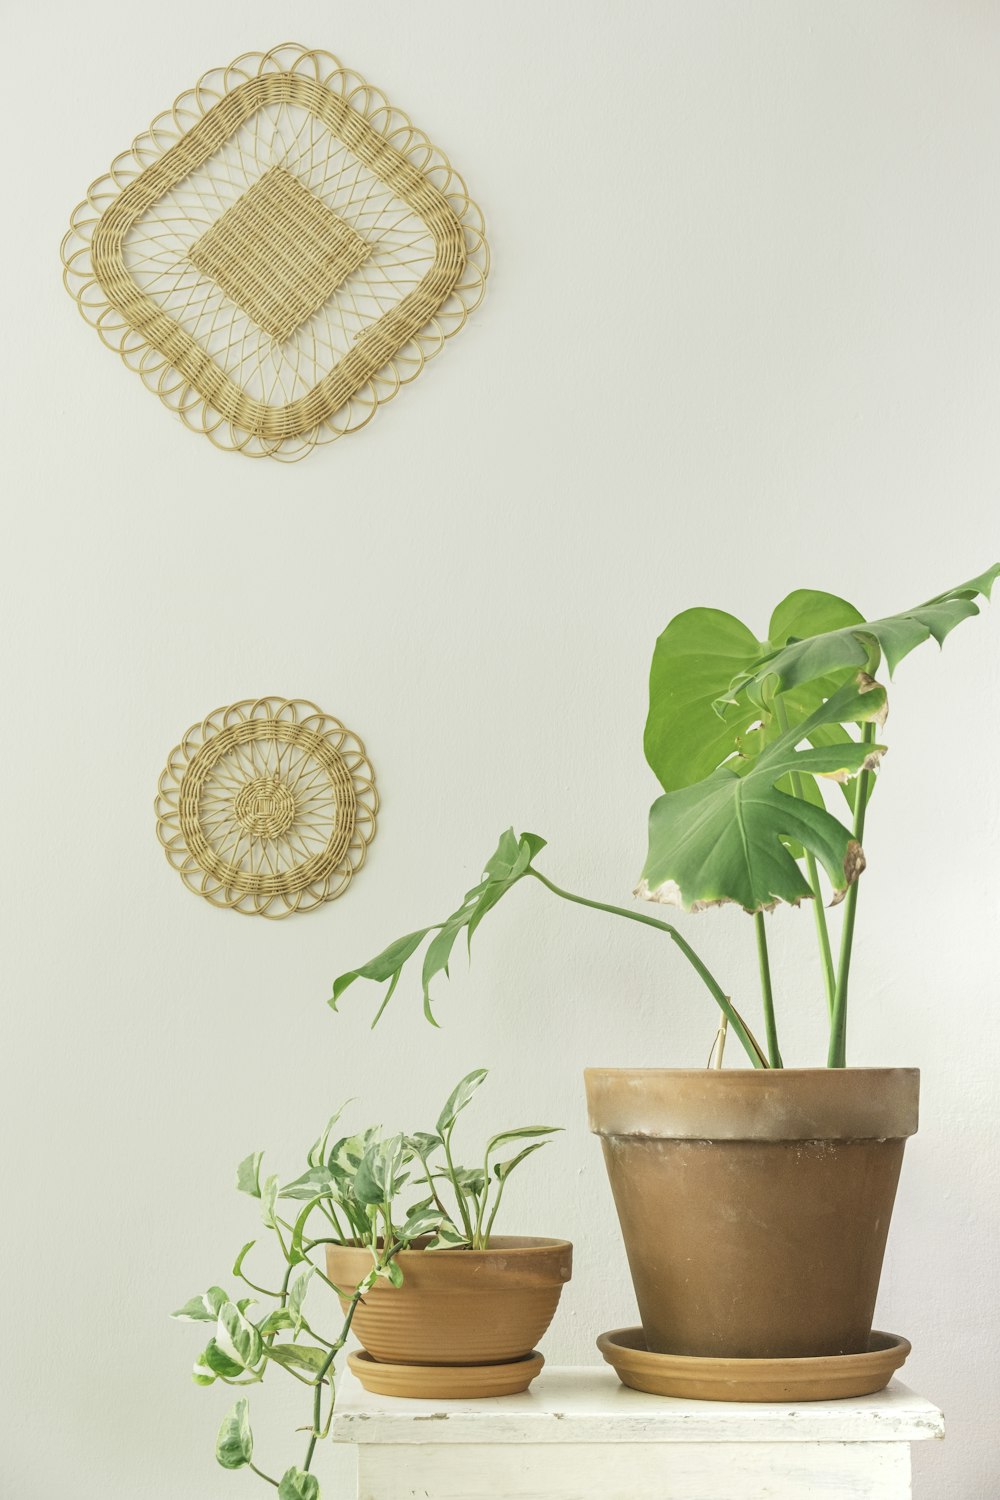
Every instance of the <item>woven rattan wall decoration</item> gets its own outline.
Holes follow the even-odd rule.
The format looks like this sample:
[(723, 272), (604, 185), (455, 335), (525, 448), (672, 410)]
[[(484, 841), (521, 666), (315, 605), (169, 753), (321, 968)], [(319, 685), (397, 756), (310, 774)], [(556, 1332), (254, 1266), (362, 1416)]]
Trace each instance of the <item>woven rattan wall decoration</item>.
[(271, 697), (222, 707), (191, 728), (170, 754), (156, 797), (157, 834), (169, 860), (190, 890), (216, 904), (246, 914), (280, 918), (296, 911), (308, 911), (341, 895), (362, 863), (375, 832), (378, 801), (373, 772), (361, 741), (337, 720), (309, 702)]
[(489, 261), (481, 214), (443, 153), (376, 89), (328, 54), (288, 43), (265, 53), (251, 53), (204, 75), (120, 155), (75, 211), (62, 250), (66, 286), (101, 337), (189, 427), (246, 454), (291, 459), (364, 424), (458, 331), (482, 296)]

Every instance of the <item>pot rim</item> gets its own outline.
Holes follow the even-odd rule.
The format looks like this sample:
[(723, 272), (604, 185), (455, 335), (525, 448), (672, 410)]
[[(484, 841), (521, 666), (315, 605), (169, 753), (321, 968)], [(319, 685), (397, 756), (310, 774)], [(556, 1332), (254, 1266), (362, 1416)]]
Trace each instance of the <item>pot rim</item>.
[(840, 1069), (827, 1066), (767, 1068), (755, 1068), (748, 1065), (744, 1067), (722, 1069), (702, 1067), (682, 1068), (656, 1067), (620, 1067), (592, 1066), (584, 1068), (584, 1075), (629, 1076), (656, 1076), (697, 1077), (775, 1080), (803, 1075), (816, 1075), (834, 1077), (856, 1076), (863, 1073), (872, 1075), (907, 1074), (919, 1076), (920, 1068), (905, 1066), (848, 1066)]
[[(443, 1255), (460, 1254), (463, 1261), (494, 1255), (501, 1251), (505, 1257), (520, 1257), (546, 1251), (558, 1251), (573, 1250), (572, 1242), (562, 1238), (522, 1236), (493, 1236), (485, 1249), (478, 1250), (460, 1246), (452, 1246), (433, 1252), (435, 1260)], [(368, 1246), (356, 1240), (327, 1245), (328, 1252), (347, 1251), (367, 1251)], [(398, 1252), (395, 1258), (414, 1256), (424, 1257), (430, 1236), (426, 1236), (424, 1244), (417, 1243), (409, 1248)]]
[(587, 1068), (584, 1072), (591, 1131), (603, 1137), (735, 1141), (868, 1140), (903, 1139), (917, 1132), (920, 1070), (913, 1068), (821, 1068), (725, 1069)]

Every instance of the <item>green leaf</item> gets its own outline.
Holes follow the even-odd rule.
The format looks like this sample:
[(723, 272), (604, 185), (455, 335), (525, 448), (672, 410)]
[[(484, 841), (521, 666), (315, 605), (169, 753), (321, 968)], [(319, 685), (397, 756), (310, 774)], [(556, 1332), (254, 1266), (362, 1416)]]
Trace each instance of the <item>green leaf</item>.
[(367, 964), (336, 978), (330, 1003), (334, 1008), (342, 992), (359, 977), (379, 981), (390, 981), (375, 1018), (377, 1023), (394, 991), (405, 964), (430, 932), (436, 933), (427, 950), (422, 968), (424, 1014), (434, 1025), (430, 986), (439, 973), (448, 976), (450, 959), (454, 944), (462, 930), (466, 930), (470, 947), (472, 935), (487, 912), (522, 878), (530, 871), (532, 860), (545, 846), (545, 841), (535, 834), (524, 833), (519, 837), (509, 828), (501, 837), (497, 848), (486, 864), (482, 881), (467, 892), (460, 907), (442, 922), (400, 938)]
[(510, 1141), (548, 1135), (561, 1132), (563, 1127), (524, 1127), (504, 1131), (492, 1137), (487, 1144), (485, 1155), (488, 1160), (494, 1150)]
[(290, 1286), (287, 1303), (288, 1310), (293, 1320), (293, 1325), (296, 1332), (301, 1328), (303, 1319), (302, 1309), (309, 1285), (314, 1273), (314, 1268), (310, 1267), (299, 1274)]
[(385, 1277), (394, 1288), (398, 1288), (402, 1287), (404, 1280), (404, 1275), (401, 1267), (394, 1258), (383, 1269)]
[(406, 1220), (398, 1231), (399, 1239), (407, 1244), (423, 1236), (437, 1233), (446, 1219), (440, 1210), (421, 1205), (418, 1209), (411, 1210)]
[(250, 1463), (253, 1451), (253, 1439), (249, 1421), (247, 1400), (241, 1397), (225, 1418), (219, 1430), (216, 1443), (216, 1457), (219, 1464), (228, 1470), (236, 1470)]
[[(811, 635), (862, 621), (862, 615), (847, 601), (821, 591), (797, 590), (776, 606), (769, 627), (769, 639), (761, 642), (737, 618), (716, 609), (690, 609), (673, 618), (656, 642), (650, 674), (649, 709), (644, 740), (647, 760), (667, 792), (700, 781), (735, 754), (757, 753), (781, 731), (766, 714), (762, 731), (751, 737), (747, 733), (762, 711), (749, 701), (720, 718), (717, 703), (739, 672), (748, 670), (752, 663), (796, 637)], [(843, 683), (841, 678), (817, 686), (786, 705), (789, 723), (797, 722), (815, 711), (825, 697)]]
[(319, 1483), (313, 1475), (295, 1467), (291, 1467), (285, 1472), (278, 1486), (278, 1500), (319, 1500), (320, 1492)]
[(812, 896), (811, 888), (783, 840), (792, 839), (811, 851), (826, 869), (837, 900), (864, 868), (864, 856), (852, 833), (824, 809), (780, 791), (774, 784), (792, 772), (839, 777), (876, 765), (885, 747), (850, 740), (840, 745), (797, 750), (796, 746), (822, 724), (877, 720), (885, 708), (885, 690), (862, 675), (858, 683), (848, 683), (803, 724), (797, 725), (764, 750), (741, 777), (726, 764), (695, 785), (661, 795), (650, 810), (648, 858), (637, 894), (692, 909), (734, 900), (750, 912), (768, 909), (780, 900), (795, 904)]
[[(244, 1368), (242, 1364), (238, 1363), (220, 1349), (214, 1337), (205, 1348), (198, 1364), (203, 1364), (215, 1376), (226, 1379), (235, 1379), (244, 1374)], [(198, 1366), (196, 1364), (196, 1379)]]
[(478, 1199), (485, 1187), (485, 1174), (482, 1168), (472, 1168), (456, 1167), (448, 1174), (454, 1184), (464, 1192)]
[(1000, 574), (1000, 564), (996, 564), (979, 577), (900, 614), (831, 630), (769, 650), (736, 674), (715, 707), (720, 714), (746, 702), (765, 709), (777, 693), (785, 693), (831, 673), (851, 668), (873, 674), (884, 656), (891, 677), (900, 661), (919, 645), (932, 637), (940, 644), (961, 621), (980, 613), (976, 598), (989, 599), (993, 583)]
[(429, 1158), (436, 1150), (440, 1149), (443, 1145), (440, 1135), (426, 1132), (418, 1132), (406, 1138), (407, 1144), (412, 1151), (423, 1160)]
[(258, 1330), (234, 1303), (228, 1302), (221, 1307), (218, 1317), (216, 1336), (217, 1347), (227, 1358), (238, 1363), (241, 1369), (253, 1369), (259, 1362), (262, 1350), (261, 1338)]
[(402, 1182), (399, 1174), (405, 1159), (405, 1138), (400, 1134), (373, 1144), (366, 1153), (355, 1175), (353, 1190), (356, 1201), (364, 1207), (375, 1207), (392, 1201)]
[(534, 1152), (541, 1149), (549, 1143), (545, 1141), (537, 1141), (524, 1148), (513, 1157), (503, 1162), (494, 1164), (493, 1172), (498, 1181), (503, 1183), (518, 1165)]
[(314, 1377), (321, 1371), (326, 1362), (329, 1352), (317, 1347), (290, 1343), (280, 1344), (274, 1343), (266, 1351), (267, 1357), (285, 1368)]
[(196, 1321), (215, 1322), (222, 1306), (229, 1300), (226, 1292), (220, 1287), (212, 1286), (202, 1295), (191, 1299), (180, 1309), (169, 1316), (182, 1321)]
[(469, 1246), (470, 1240), (458, 1229), (454, 1225), (444, 1224), (435, 1237), (426, 1247), (426, 1251), (436, 1251)]
[(201, 1386), (209, 1386), (215, 1383), (217, 1377), (207, 1362), (204, 1351), (197, 1358), (192, 1369), (192, 1376), (195, 1383)]
[(313, 1167), (282, 1189), (278, 1196), (282, 1199), (302, 1200), (315, 1199), (330, 1194), (336, 1195), (336, 1180), (327, 1166)]
[(271, 1311), (260, 1325), (258, 1330), (262, 1337), (282, 1331), (290, 1330), (295, 1326), (294, 1319), (286, 1307), (281, 1307)]
[(488, 1069), (478, 1068), (469, 1073), (456, 1085), (444, 1106), (437, 1122), (436, 1129), (439, 1136), (443, 1136), (451, 1130), (459, 1114), (467, 1105), (475, 1092), (488, 1075)]
[(238, 1190), (256, 1198), (261, 1197), (260, 1178), (260, 1168), (263, 1157), (262, 1151), (249, 1154), (237, 1167), (237, 1178), (236, 1185)]
[(344, 1110), (354, 1100), (348, 1100), (331, 1116), (323, 1132), (313, 1145), (308, 1153), (307, 1160), (310, 1167), (319, 1167), (324, 1165), (330, 1136), (334, 1127), (338, 1122)]
[(345, 1178), (352, 1178), (369, 1148), (380, 1135), (380, 1127), (373, 1126), (360, 1133), (339, 1140), (331, 1150), (327, 1166), (332, 1175), (339, 1175), (338, 1180)]
[(428, 927), (395, 940), (380, 954), (357, 969), (343, 974), (335, 979), (329, 1005), (335, 1010), (341, 996), (354, 981), (361, 978), (377, 982), (391, 980), (393, 989), (406, 962), (418, 948), (432, 928)]
[(277, 1229), (277, 1225), (275, 1213), (278, 1190), (278, 1179), (276, 1175), (269, 1175), (263, 1184), (259, 1195), (261, 1200), (261, 1218), (265, 1226), (271, 1229)]
[(250, 1251), (256, 1244), (256, 1240), (251, 1240), (243, 1245), (237, 1257), (232, 1270), (232, 1274), (237, 1277), (242, 1277), (242, 1267), (246, 1257)]
[(739, 721), (721, 721), (713, 705), (737, 674), (760, 654), (762, 647), (754, 634), (734, 616), (715, 609), (694, 608), (677, 615), (658, 638), (652, 660), (649, 685), (649, 708), (643, 743), (647, 760), (666, 791), (686, 786), (708, 775), (734, 752), (737, 737), (757, 716), (750, 706)]

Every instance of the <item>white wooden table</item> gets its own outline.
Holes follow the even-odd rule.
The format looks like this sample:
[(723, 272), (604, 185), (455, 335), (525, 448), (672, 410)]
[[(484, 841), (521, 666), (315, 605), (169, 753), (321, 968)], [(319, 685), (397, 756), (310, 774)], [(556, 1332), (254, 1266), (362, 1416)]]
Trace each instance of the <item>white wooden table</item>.
[(332, 1432), (335, 1443), (355, 1445), (358, 1500), (655, 1500), (801, 1500), (814, 1495), (827, 1500), (903, 1500), (911, 1495), (910, 1444), (944, 1436), (941, 1411), (896, 1380), (880, 1395), (826, 1403), (744, 1404), (698, 1402), (651, 1396), (625, 1389), (604, 1366), (597, 1368), (546, 1368), (525, 1395), (476, 1401), (407, 1401), (368, 1395), (348, 1371), (341, 1378)]

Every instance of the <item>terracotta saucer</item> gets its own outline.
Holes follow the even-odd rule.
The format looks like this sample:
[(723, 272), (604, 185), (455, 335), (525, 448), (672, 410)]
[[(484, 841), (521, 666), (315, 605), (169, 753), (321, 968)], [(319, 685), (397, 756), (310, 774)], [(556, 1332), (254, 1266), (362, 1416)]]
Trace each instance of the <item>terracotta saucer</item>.
[(702, 1400), (755, 1402), (791, 1402), (827, 1400), (870, 1395), (883, 1389), (910, 1352), (911, 1344), (900, 1336), (873, 1330), (868, 1351), (860, 1354), (805, 1358), (744, 1359), (684, 1356), (648, 1352), (642, 1327), (621, 1328), (600, 1335), (597, 1346), (624, 1385), (653, 1394)]
[(510, 1395), (525, 1391), (544, 1366), (544, 1356), (536, 1350), (514, 1361), (498, 1364), (472, 1366), (436, 1366), (378, 1362), (364, 1350), (349, 1353), (348, 1365), (366, 1391), (374, 1394), (407, 1398), (462, 1399)]

